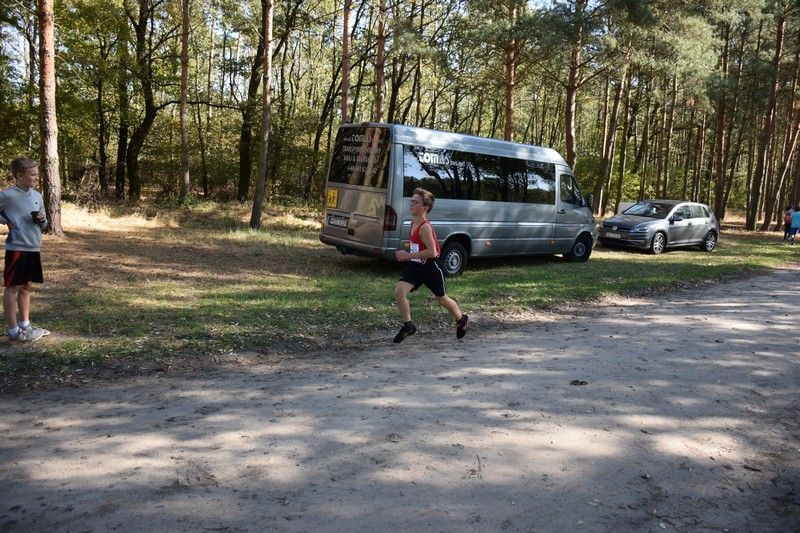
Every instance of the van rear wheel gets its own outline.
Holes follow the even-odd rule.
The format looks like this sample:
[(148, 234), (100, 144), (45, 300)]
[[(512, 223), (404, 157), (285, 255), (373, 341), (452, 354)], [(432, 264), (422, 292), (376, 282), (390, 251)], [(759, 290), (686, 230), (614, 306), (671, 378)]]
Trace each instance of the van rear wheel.
[(445, 245), (439, 260), (441, 268), (446, 276), (452, 277), (460, 275), (466, 267), (468, 259), (467, 252), (464, 246), (457, 242), (450, 242)]

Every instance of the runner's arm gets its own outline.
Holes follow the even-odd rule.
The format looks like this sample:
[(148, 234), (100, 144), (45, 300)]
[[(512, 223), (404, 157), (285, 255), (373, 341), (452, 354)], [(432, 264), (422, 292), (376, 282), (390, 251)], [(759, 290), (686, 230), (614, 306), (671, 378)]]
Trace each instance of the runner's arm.
[(424, 224), (420, 229), (420, 238), (425, 245), (426, 249), (414, 254), (420, 259), (432, 259), (437, 257), (437, 247), (432, 228), (430, 224)]

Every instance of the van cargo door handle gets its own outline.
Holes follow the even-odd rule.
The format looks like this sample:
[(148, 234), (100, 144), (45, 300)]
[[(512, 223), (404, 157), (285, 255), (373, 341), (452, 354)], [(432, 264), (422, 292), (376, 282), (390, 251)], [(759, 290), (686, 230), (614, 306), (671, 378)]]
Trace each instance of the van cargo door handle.
[(561, 209), (559, 209), (558, 212), (560, 214), (565, 214), (566, 212), (563, 208)]

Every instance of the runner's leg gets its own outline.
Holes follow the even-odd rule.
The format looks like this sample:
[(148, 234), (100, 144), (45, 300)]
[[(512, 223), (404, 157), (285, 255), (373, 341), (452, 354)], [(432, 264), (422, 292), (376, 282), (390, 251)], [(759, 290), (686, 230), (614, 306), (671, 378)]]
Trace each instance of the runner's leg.
[(20, 286), (20, 290), (18, 292), (17, 301), (20, 318), (20, 322), (25, 323), (29, 322), (29, 317), (31, 289), (31, 281), (25, 284)]
[(7, 322), (8, 328), (12, 330), (17, 327), (17, 310), (18, 294), (21, 286), (15, 286), (5, 287), (3, 297), (3, 304), (5, 317)]
[(394, 293), (397, 304), (400, 311), (402, 322), (411, 322), (411, 316), (410, 303), (408, 299), (408, 294), (413, 288), (413, 284), (403, 281), (399, 281), (396, 286)]

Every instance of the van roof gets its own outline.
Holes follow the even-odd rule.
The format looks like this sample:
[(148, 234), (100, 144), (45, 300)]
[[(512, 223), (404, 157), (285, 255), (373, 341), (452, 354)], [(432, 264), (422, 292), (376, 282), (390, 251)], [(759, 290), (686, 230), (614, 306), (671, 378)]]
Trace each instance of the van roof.
[(373, 123), (360, 123), (356, 124), (344, 124), (340, 127), (391, 127), (393, 142), (403, 144), (414, 144), (434, 148), (449, 149), (528, 160), (538, 160), (568, 166), (565, 160), (555, 149), (469, 135), (441, 131), (397, 124)]

